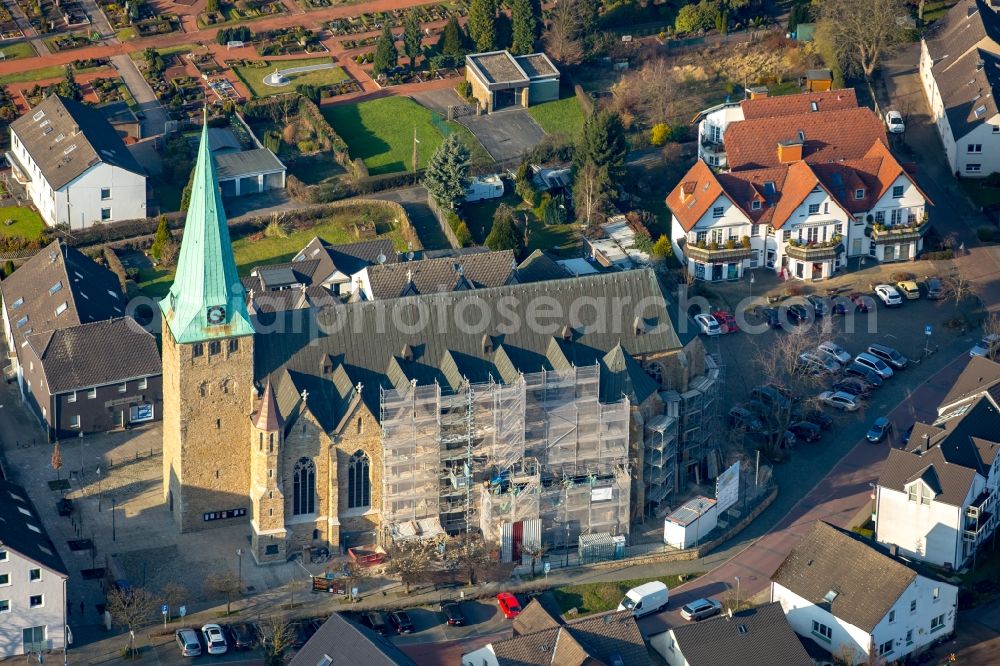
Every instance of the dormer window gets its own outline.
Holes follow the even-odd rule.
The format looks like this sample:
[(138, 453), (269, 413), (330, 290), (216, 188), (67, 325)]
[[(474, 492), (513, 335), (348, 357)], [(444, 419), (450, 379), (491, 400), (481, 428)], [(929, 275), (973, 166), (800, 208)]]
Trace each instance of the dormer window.
[(861, 188), (859, 188), (855, 190), (855, 199), (858, 200), (864, 199), (865, 195), (865, 189)]
[(933, 497), (932, 491), (922, 481), (915, 481), (906, 487), (908, 495), (908, 501), (927, 506), (929, 506)]
[(751, 202), (751, 210), (757, 211), (762, 209), (762, 202), (759, 200), (755, 200)]

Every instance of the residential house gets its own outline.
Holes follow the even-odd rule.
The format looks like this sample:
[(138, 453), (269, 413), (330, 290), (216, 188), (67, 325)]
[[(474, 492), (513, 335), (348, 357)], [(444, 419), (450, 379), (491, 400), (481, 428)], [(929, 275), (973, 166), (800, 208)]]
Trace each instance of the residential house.
[(734, 663), (734, 655), (739, 655), (739, 664), (772, 664), (784, 666), (813, 666), (813, 661), (790, 626), (779, 603), (772, 602), (728, 615), (724, 615), (704, 621), (679, 625), (665, 632), (650, 636), (650, 644), (670, 666), (729, 666)]
[(65, 649), (67, 633), (66, 622), (66, 593), (67, 569), (49, 537), (37, 512), (24, 489), (5, 480), (0, 481), (0, 595), (0, 658), (29, 654), (41, 655)]
[(771, 577), (770, 600), (780, 604), (793, 631), (830, 651), (832, 657), (853, 663), (869, 663), (877, 659), (895, 663), (921, 651), (954, 632), (958, 587), (921, 572), (912, 564), (881, 545), (867, 541), (859, 535), (818, 520), (813, 527), (796, 545)]
[(289, 666), (332, 666), (340, 664), (355, 664), (366, 666), (414, 666), (415, 662), (385, 637), (381, 636), (370, 629), (349, 620), (340, 613), (333, 613), (295, 654)]
[[(909, 171), (889, 152), (882, 123), (869, 109), (845, 106), (854, 100), (853, 93), (835, 91), (783, 97), (748, 100), (741, 106), (716, 111), (745, 116), (746, 120), (725, 124), (724, 149), (728, 171), (717, 172), (708, 161), (698, 160), (665, 200), (672, 213), (671, 241), (675, 253), (695, 279), (710, 281), (741, 279), (747, 269), (766, 268), (788, 277), (814, 280), (828, 278), (852, 260), (898, 261), (911, 259), (922, 249), (927, 199)], [(702, 121), (709, 132), (722, 131), (723, 124), (712, 125)], [(826, 111), (824, 103), (837, 107)]]
[(106, 430), (159, 419), (161, 360), (154, 338), (126, 313), (126, 303), (117, 276), (62, 241), (54, 241), (0, 283), (3, 311), (3, 323), (12, 373), (17, 379), (21, 395), (51, 438)]
[(952, 172), (961, 177), (983, 177), (1000, 171), (1000, 111), (995, 97), (1000, 87), (1000, 6), (996, 0), (960, 0), (943, 17), (932, 24), (922, 38), (919, 70), (922, 84)]
[(893, 546), (908, 557), (957, 570), (969, 565), (977, 550), (995, 531), (997, 489), (1000, 482), (1000, 412), (997, 407), (1000, 394), (1000, 363), (974, 356), (937, 409), (938, 417), (930, 424), (916, 423), (905, 450), (892, 449), (884, 464), (876, 487), (875, 506), (875, 536), (879, 542)]
[(552, 664), (626, 664), (630, 666), (645, 666), (653, 663), (642, 635), (631, 613), (627, 611), (606, 613), (565, 622), (554, 609), (546, 609), (536, 600), (532, 600), (522, 612), (526, 619), (515, 618), (515, 630), (512, 638), (492, 642), (483, 647), (463, 655), (461, 661), (462, 666), (548, 666)]
[(96, 224), (146, 217), (146, 174), (126, 147), (118, 133), (100, 112), (75, 101), (51, 95), (36, 107), (10, 124), (11, 148), (7, 154), (14, 178), (23, 185), (46, 224), (50, 226), (65, 225), (71, 229), (82, 229)]

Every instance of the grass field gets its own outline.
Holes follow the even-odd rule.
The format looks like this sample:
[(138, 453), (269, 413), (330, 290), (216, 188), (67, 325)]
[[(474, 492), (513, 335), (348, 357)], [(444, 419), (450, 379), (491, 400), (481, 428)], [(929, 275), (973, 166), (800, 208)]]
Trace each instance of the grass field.
[[(40, 216), (34, 211), (28, 208), (12, 206), (0, 208), (0, 236), (16, 236), (31, 240), (40, 237), (45, 229), (45, 225)], [(12, 224), (7, 224), (7, 220), (12, 220)]]
[(682, 577), (676, 576), (661, 577), (654, 579), (635, 579), (612, 582), (602, 582), (573, 585), (557, 588), (553, 592), (562, 614), (576, 608), (578, 616), (582, 616), (615, 609), (618, 605), (628, 590), (651, 580), (659, 580), (663, 582), (670, 588), (674, 588), (686, 580), (696, 578), (699, 574), (693, 574)]
[[(267, 237), (245, 236), (233, 240), (232, 246), (237, 269), (241, 276), (248, 275), (254, 266), (290, 261), (315, 235), (332, 244), (344, 244), (358, 241), (351, 224), (361, 220), (374, 222), (378, 238), (391, 238), (397, 251), (405, 251), (407, 246), (395, 217), (395, 213), (388, 207), (359, 204), (354, 207), (339, 209), (330, 217), (310, 228), (292, 232), (285, 237)], [(140, 270), (139, 286), (148, 297), (164, 297), (173, 281), (174, 270), (151, 269)]]
[(267, 67), (234, 67), (233, 71), (247, 86), (255, 97), (262, 97), (294, 91), (295, 87), (299, 85), (324, 85), (342, 82), (350, 78), (346, 72), (338, 66), (328, 69), (292, 74), (287, 77), (291, 82), (289, 85), (280, 87), (269, 86), (263, 83), (263, 78), (274, 72), (276, 68), (287, 68), (322, 64), (332, 62), (329, 57), (276, 61), (266, 61)]
[(966, 195), (977, 207), (990, 206), (1000, 203), (1000, 188), (990, 187), (986, 186), (980, 179), (969, 178), (958, 180), (959, 186)]
[(6, 75), (0, 76), (0, 85), (37, 81), (56, 78), (63, 77), (65, 73), (65, 67), (60, 65), (11, 73)]
[(21, 60), (36, 57), (36, 53), (30, 43), (26, 42), (20, 42), (15, 44), (4, 46), (0, 49), (4, 56), (5, 61), (15, 59)]
[(571, 139), (577, 138), (582, 130), (585, 118), (577, 97), (573, 96), (528, 107), (527, 112), (547, 134), (561, 134)]

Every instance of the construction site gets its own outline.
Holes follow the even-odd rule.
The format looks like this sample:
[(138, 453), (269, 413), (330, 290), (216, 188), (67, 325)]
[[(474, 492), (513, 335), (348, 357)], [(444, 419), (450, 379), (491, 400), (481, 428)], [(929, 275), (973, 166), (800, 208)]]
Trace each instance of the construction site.
[[(656, 416), (644, 420), (641, 442), (629, 442), (634, 406), (626, 395), (613, 402), (600, 402), (601, 368), (599, 364), (518, 375), (514, 382), (465, 383), (454, 392), (436, 383), (381, 390), (381, 416), (384, 469), (383, 540), (427, 539), (477, 528), (488, 538), (500, 542), (504, 561), (521, 559), (523, 553), (543, 544), (549, 548), (582, 548), (586, 536), (627, 537), (635, 509), (637, 516), (659, 515), (675, 502), (686, 479), (703, 482), (702, 462), (714, 458), (708, 424), (714, 417), (721, 369), (711, 356), (706, 359), (706, 373), (695, 378), (687, 392), (660, 391)], [(633, 466), (641, 466), (641, 487), (633, 490), (633, 479), (640, 478)], [(720, 465), (709, 462), (710, 471)]]

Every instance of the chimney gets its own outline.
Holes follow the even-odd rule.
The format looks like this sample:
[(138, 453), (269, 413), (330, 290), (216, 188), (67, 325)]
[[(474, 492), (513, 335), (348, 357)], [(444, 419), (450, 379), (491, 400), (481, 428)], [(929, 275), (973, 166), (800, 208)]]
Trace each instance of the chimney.
[(789, 164), (802, 160), (803, 146), (803, 141), (800, 139), (781, 140), (778, 144), (778, 161), (782, 164)]

